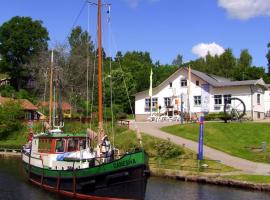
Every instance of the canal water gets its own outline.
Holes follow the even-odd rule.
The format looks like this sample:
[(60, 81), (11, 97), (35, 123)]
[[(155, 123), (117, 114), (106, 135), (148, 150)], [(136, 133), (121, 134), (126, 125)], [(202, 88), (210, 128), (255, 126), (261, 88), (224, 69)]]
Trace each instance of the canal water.
[[(270, 193), (258, 192), (243, 190), (217, 186), (200, 184), (188, 182), (184, 182), (166, 179), (156, 178), (150, 178), (147, 187), (146, 200), (270, 200)], [(29, 183), (26, 179), (22, 166), (20, 158), (11, 157), (13, 158), (6, 158), (0, 157), (0, 200), (70, 200), (70, 199), (45, 191), (40, 188)]]

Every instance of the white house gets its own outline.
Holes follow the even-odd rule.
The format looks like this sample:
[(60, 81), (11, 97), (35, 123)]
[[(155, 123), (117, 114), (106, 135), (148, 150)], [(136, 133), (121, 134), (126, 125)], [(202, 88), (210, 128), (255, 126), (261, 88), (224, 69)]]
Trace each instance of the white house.
[[(242, 100), (246, 107), (247, 117), (254, 120), (264, 119), (266, 112), (270, 110), (270, 91), (265, 83), (263, 79), (242, 81), (232, 81), (225, 78), (207, 74), (196, 70), (191, 70), (190, 79), (188, 77), (188, 68), (180, 68), (174, 73), (159, 85), (153, 89), (152, 100), (152, 112), (158, 112), (163, 113), (172, 108), (175, 111), (180, 111), (180, 103), (182, 98), (184, 111), (193, 115), (195, 114), (199, 115), (203, 113), (223, 112), (224, 108), (224, 104), (227, 99), (231, 97), (236, 97)], [(146, 90), (135, 94), (135, 113), (137, 121), (145, 121), (150, 115), (150, 103), (149, 90)]]

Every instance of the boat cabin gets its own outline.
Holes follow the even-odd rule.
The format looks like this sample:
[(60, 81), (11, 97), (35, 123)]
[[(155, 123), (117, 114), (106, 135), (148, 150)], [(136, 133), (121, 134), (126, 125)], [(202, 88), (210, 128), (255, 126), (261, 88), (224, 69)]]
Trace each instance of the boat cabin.
[(78, 151), (81, 149), (85, 149), (86, 147), (86, 139), (85, 134), (75, 134), (77, 135), (71, 134), (63, 134), (59, 133), (61, 134), (50, 134), (42, 135), (34, 137), (33, 142), (33, 151), (40, 153), (51, 154), (60, 154), (68, 152), (73, 152)]

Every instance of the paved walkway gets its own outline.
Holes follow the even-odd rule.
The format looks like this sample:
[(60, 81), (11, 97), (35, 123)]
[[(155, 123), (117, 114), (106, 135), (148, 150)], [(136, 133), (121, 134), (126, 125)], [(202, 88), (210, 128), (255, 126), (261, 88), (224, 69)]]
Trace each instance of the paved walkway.
[[(250, 161), (230, 155), (204, 145), (204, 156), (209, 157), (207, 158), (215, 160), (219, 160), (224, 164), (241, 170), (245, 173), (263, 175), (270, 175), (270, 164), (258, 163)], [(130, 127), (135, 130), (137, 129), (141, 132), (157, 137), (163, 139), (167, 139), (169, 138), (171, 142), (172, 142), (179, 145), (183, 145), (187, 148), (193, 151), (197, 152), (198, 150), (198, 143), (178, 136), (172, 135), (160, 130), (161, 127), (176, 124), (175, 122), (158, 122), (160, 123), (152, 122), (131, 122), (131, 126)]]

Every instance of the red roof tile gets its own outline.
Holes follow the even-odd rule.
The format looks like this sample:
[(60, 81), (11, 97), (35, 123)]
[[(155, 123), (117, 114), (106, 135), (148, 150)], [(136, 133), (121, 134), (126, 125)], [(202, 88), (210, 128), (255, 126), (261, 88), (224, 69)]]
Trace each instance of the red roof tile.
[[(72, 107), (69, 103), (65, 102), (62, 102), (62, 110), (64, 111), (73, 109), (72, 108)], [(38, 107), (45, 107), (49, 105), (49, 103), (48, 102), (44, 102), (44, 101), (40, 103), (39, 102)], [(56, 108), (58, 108), (58, 104), (56, 101)]]
[(17, 101), (24, 110), (37, 110), (38, 108), (29, 101), (30, 100), (24, 99), (15, 99), (11, 98), (3, 97), (0, 96), (0, 104), (4, 104), (10, 101)]

